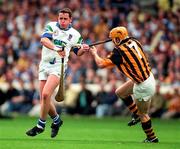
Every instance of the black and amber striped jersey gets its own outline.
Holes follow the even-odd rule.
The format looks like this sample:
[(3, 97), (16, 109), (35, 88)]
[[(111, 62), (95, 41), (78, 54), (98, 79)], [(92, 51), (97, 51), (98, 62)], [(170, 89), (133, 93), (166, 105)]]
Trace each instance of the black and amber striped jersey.
[[(151, 69), (148, 62), (147, 57), (146, 57), (141, 45), (135, 38), (130, 37), (124, 40), (123, 40), (119, 46), (114, 48), (112, 52), (108, 57), (111, 61), (111, 62), (117, 66), (119, 70), (129, 78), (137, 83), (140, 83), (144, 81), (149, 77)], [(106, 61), (108, 61), (107, 58)], [(109, 65), (111, 65), (110, 62)]]

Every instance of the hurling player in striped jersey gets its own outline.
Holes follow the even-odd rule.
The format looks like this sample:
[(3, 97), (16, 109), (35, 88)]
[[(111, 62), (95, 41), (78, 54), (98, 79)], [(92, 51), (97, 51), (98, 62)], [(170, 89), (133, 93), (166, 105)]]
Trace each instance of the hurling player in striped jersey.
[(155, 80), (153, 75), (147, 58), (139, 41), (133, 37), (129, 37), (127, 29), (123, 26), (118, 26), (120, 27), (113, 28), (110, 32), (109, 36), (112, 40), (115, 46), (110, 55), (105, 58), (101, 58), (98, 54), (96, 48), (94, 47), (90, 50), (97, 64), (100, 68), (111, 67), (116, 66), (129, 80), (116, 89), (116, 95), (123, 100), (124, 103), (129, 109), (133, 114), (133, 118), (127, 125), (132, 126), (140, 122), (143, 130), (146, 135), (146, 140), (145, 138), (144, 142), (156, 143), (160, 141), (157, 138), (152, 126), (151, 119), (148, 114), (148, 110), (151, 102), (151, 98), (155, 92)]

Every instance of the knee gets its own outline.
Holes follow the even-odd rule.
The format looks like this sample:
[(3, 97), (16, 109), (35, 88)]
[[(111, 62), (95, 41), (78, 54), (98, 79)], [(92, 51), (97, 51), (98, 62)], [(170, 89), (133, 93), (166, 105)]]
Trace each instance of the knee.
[(141, 120), (141, 122), (147, 122), (150, 118), (148, 114), (146, 113), (139, 113), (139, 116)]
[(45, 101), (49, 100), (50, 96), (47, 92), (43, 92), (42, 95), (42, 100)]
[(116, 88), (115, 93), (116, 95), (121, 98), (121, 95), (119, 90), (117, 89)]
[(121, 90), (117, 89), (116, 88), (115, 93), (118, 97), (122, 99), (126, 97)]

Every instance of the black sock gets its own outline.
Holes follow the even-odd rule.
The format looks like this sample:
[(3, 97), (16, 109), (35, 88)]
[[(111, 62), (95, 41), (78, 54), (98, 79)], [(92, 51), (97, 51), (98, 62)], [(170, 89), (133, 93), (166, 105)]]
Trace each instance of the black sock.
[(147, 137), (147, 138), (152, 139), (156, 138), (155, 134), (152, 127), (151, 120), (152, 119), (148, 120), (147, 122), (142, 122), (141, 125), (142, 123), (142, 127)]
[(127, 97), (122, 99), (124, 103), (129, 109), (133, 114), (133, 115), (136, 119), (138, 117), (137, 112), (138, 114), (138, 109), (136, 104), (132, 97), (133, 96), (129, 96)]

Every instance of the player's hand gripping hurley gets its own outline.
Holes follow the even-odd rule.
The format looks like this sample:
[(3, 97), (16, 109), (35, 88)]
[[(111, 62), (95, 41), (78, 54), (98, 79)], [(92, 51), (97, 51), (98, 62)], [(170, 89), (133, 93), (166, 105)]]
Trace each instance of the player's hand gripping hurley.
[[(61, 71), (60, 80), (59, 87), (57, 93), (55, 97), (55, 100), (58, 102), (60, 102), (64, 100), (64, 57), (60, 60), (62, 60), (61, 67)], [(64, 50), (64, 48), (66, 47), (62, 47), (63, 52)]]

